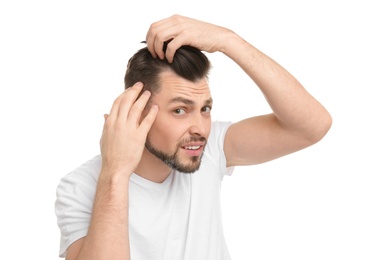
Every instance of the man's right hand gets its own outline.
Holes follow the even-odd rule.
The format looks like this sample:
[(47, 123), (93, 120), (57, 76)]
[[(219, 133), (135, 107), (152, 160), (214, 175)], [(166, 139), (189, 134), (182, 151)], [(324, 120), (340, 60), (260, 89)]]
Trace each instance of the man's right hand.
[(121, 171), (132, 174), (138, 165), (140, 161), (144, 147), (147, 135), (157, 115), (158, 109), (157, 105), (152, 106), (145, 117), (142, 116), (145, 107), (149, 100), (151, 93), (147, 90), (137, 99), (143, 87), (143, 83), (139, 82), (127, 89), (119, 96), (118, 96), (114, 102), (109, 115), (105, 115), (105, 121), (100, 143), (102, 159), (102, 168), (108, 170), (103, 172), (108, 172), (112, 174)]

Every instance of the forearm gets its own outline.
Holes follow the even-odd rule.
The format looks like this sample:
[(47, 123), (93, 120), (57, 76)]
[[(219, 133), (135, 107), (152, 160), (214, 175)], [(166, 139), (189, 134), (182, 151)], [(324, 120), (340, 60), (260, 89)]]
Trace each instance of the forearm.
[(329, 114), (323, 106), (305, 90), (301, 83), (279, 64), (234, 33), (232, 33), (226, 43), (222, 48), (222, 52), (236, 62), (256, 84), (264, 95), (281, 127), (305, 135), (309, 134), (308, 139), (314, 139), (321, 138), (328, 129), (331, 119)]
[(111, 260), (115, 259), (124, 260), (130, 259), (128, 228), (128, 190), (129, 174), (120, 174), (111, 176), (102, 171), (98, 183), (97, 189), (94, 202), (92, 217), (88, 233), (84, 241), (77, 259), (81, 260), (86, 259), (90, 260), (95, 259), (106, 259)]
[(129, 241), (128, 200), (129, 184), (130, 176), (135, 170), (141, 159), (147, 134), (156, 117), (158, 109), (154, 106), (150, 109), (145, 117), (141, 120), (142, 113), (150, 97), (150, 92), (146, 92), (139, 98), (137, 98), (143, 87), (142, 83), (138, 82), (134, 86), (117, 97), (112, 106), (110, 114), (104, 115), (105, 121), (102, 136), (100, 141), (102, 160), (102, 168), (99, 177), (93, 207), (91, 220), (88, 233), (85, 237), (74, 243), (69, 247), (67, 254), (69, 260), (87, 260), (100, 259), (112, 260), (116, 259), (121, 260), (126, 260), (130, 258)]

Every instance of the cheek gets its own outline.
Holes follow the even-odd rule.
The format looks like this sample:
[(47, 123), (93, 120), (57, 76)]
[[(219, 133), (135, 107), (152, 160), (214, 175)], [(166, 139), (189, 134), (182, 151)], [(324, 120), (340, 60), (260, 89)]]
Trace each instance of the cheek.
[(182, 122), (175, 122), (172, 118), (168, 118), (158, 114), (158, 115), (148, 134), (150, 140), (153, 144), (166, 147), (174, 147), (181, 139), (184, 135), (185, 131)]

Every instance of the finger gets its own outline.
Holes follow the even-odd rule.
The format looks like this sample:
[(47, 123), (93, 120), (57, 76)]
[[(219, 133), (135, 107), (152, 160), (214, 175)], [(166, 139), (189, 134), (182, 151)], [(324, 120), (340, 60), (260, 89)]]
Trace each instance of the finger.
[(157, 116), (158, 112), (158, 107), (157, 105), (153, 105), (150, 109), (148, 113), (142, 121), (140, 125), (139, 130), (146, 135), (149, 131)]
[(179, 35), (181, 28), (175, 16), (162, 20), (151, 25), (146, 40), (148, 44), (148, 48), (151, 53), (155, 55), (154, 57), (158, 56), (160, 59), (164, 59), (165, 55), (163, 48), (165, 42), (169, 41), (178, 35)]
[(138, 124), (141, 116), (151, 96), (151, 92), (149, 91), (144, 91), (144, 93), (138, 98), (131, 108), (129, 112), (128, 119), (129, 122), (134, 122), (137, 126)]
[(132, 105), (141, 91), (143, 87), (141, 81), (130, 88), (126, 89), (121, 95), (116, 98), (112, 106), (109, 116), (108, 115), (108, 120), (115, 121), (117, 118), (122, 117), (126, 118), (127, 114), (128, 116), (128, 112), (129, 111), (125, 112), (122, 111), (126, 109), (130, 110), (129, 109)]
[[(151, 24), (148, 31), (146, 35), (146, 40), (148, 49), (154, 58), (155, 58), (159, 55), (157, 55), (157, 50), (162, 50), (162, 47), (158, 49), (155, 49), (155, 42), (160, 40), (156, 40), (157, 35), (158, 35), (168, 26), (168, 22), (170, 18), (166, 18), (159, 21), (155, 22)], [(164, 53), (159, 53), (163, 55), (158, 58), (164, 59)]]
[(154, 42), (155, 36), (151, 31), (152, 31), (151, 25), (150, 27), (147, 34), (145, 40), (146, 38), (147, 47), (153, 58), (156, 58), (157, 56), (156, 52), (155, 52), (153, 44), (150, 44)]
[(118, 116), (118, 112), (120, 103), (120, 99), (121, 100), (123, 96), (126, 91), (126, 89), (124, 92), (117, 97), (114, 101), (110, 110), (109, 117), (111, 119), (116, 118)]
[[(165, 57), (166, 57), (169, 62), (172, 63), (176, 50), (180, 48), (181, 46), (185, 45), (189, 45), (189, 42), (187, 42), (186, 31), (178, 25), (174, 26), (170, 26), (165, 29), (160, 34), (155, 37), (154, 42), (154, 50), (161, 60)], [(165, 42), (168, 42), (165, 52), (163, 47)]]
[(125, 122), (127, 120), (129, 112), (140, 94), (143, 88), (143, 85), (140, 81), (133, 86), (131, 88), (126, 94), (123, 98), (120, 103), (118, 114), (118, 118), (122, 119)]
[(104, 119), (103, 132), (105, 128), (106, 127), (106, 123), (109, 115), (108, 114), (104, 114)]
[(99, 141), (100, 147), (102, 144), (103, 137), (105, 130), (106, 132), (106, 126), (107, 128), (106, 123), (109, 115), (108, 114), (104, 114), (104, 123), (103, 127), (102, 134)]
[(171, 41), (169, 43), (165, 52), (165, 56), (169, 63), (172, 63), (177, 49), (178, 49), (184, 44), (185, 44), (182, 40), (183, 38), (181, 33), (180, 35), (179, 35)]
[(154, 43), (154, 48), (155, 52), (160, 59), (163, 60), (165, 56), (163, 49), (164, 43), (164, 41), (160, 39), (157, 37), (156, 36)]
[(164, 37), (160, 34), (160, 30), (159, 32), (156, 32), (152, 33), (146, 41), (147, 41), (147, 45), (148, 49), (154, 58), (164, 59), (164, 53), (163, 49), (164, 43)]

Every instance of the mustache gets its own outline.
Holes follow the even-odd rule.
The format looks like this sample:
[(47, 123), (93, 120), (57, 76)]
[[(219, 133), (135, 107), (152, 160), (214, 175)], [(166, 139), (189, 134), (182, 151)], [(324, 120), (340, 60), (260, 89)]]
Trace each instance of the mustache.
[(196, 142), (202, 142), (207, 143), (207, 139), (205, 137), (199, 136), (192, 136), (189, 138), (184, 139), (179, 142), (178, 146), (181, 146), (185, 144), (185, 143)]

